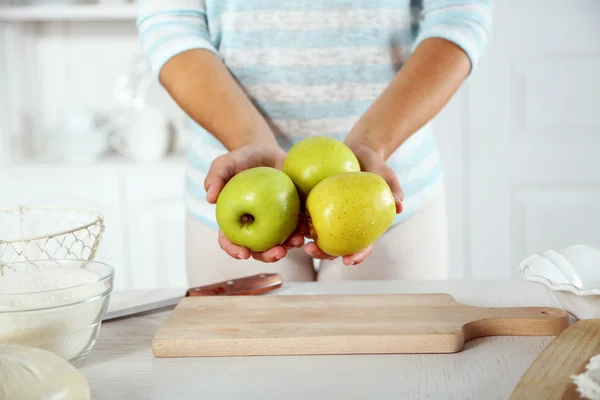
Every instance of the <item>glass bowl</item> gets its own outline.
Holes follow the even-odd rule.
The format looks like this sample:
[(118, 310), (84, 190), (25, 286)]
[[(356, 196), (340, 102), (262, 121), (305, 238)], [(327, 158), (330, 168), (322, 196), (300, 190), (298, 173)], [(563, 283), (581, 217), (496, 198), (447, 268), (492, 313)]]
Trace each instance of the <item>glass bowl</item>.
[(24, 345), (48, 350), (67, 360), (74, 365), (79, 365), (94, 346), (102, 321), (107, 309), (113, 287), (114, 269), (110, 266), (101, 262), (80, 260), (37, 260), (35, 261), (22, 261), (0, 265), (0, 343)]

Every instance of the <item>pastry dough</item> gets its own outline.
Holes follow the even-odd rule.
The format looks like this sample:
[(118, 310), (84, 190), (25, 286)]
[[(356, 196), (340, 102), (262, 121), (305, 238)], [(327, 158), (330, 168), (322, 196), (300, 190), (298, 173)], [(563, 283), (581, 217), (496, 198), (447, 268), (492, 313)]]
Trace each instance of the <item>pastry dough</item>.
[(91, 399), (89, 386), (83, 375), (67, 361), (51, 352), (37, 348), (15, 345), (0, 344), (0, 399), (5, 400), (87, 400)]

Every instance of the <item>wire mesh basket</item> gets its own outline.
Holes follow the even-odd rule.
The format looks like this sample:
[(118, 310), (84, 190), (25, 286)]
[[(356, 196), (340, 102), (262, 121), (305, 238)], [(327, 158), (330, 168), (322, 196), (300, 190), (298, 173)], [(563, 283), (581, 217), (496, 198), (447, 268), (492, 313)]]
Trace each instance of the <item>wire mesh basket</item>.
[(0, 209), (0, 265), (20, 261), (57, 260), (73, 259), (90, 261), (94, 259), (104, 231), (104, 219), (102, 213), (80, 209), (52, 207), (19, 207)]

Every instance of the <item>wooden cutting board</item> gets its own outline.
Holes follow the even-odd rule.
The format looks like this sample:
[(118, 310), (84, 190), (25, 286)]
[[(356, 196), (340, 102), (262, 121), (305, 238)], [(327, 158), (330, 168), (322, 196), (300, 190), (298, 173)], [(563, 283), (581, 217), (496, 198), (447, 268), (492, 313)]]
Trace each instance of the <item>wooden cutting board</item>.
[(580, 399), (576, 387), (571, 380), (571, 376), (584, 372), (590, 358), (600, 353), (600, 319), (593, 320), (581, 320), (574, 323), (553, 340), (537, 358), (523, 376), (511, 396), (510, 400), (531, 399), (560, 400), (575, 399)]
[(568, 313), (564, 310), (544, 307), (512, 308), (480, 308), (460, 304), (447, 294), (384, 294), (380, 295), (305, 295), (229, 297), (190, 297), (182, 299), (153, 337), (152, 350), (155, 357), (179, 357), (269, 355), (330, 354), (421, 353), (450, 353), (460, 351), (467, 340), (484, 336), (497, 335), (557, 335), (569, 325)]

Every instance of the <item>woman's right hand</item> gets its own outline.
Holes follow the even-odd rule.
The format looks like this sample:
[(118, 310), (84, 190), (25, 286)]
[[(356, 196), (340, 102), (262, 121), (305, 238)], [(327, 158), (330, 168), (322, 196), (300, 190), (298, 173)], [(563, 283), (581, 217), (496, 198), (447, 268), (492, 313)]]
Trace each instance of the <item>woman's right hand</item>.
[[(204, 187), (207, 192), (207, 202), (215, 204), (220, 193), (227, 182), (238, 173), (254, 167), (265, 166), (281, 169), (287, 154), (274, 142), (261, 142), (251, 143), (216, 158), (212, 163), (204, 183)], [(232, 257), (238, 259), (247, 259), (251, 257), (262, 262), (275, 262), (285, 257), (288, 249), (301, 247), (304, 243), (304, 224), (300, 224), (295, 232), (281, 245), (276, 246), (263, 252), (253, 252), (246, 248), (233, 244), (220, 230), (218, 241), (221, 248)]]

